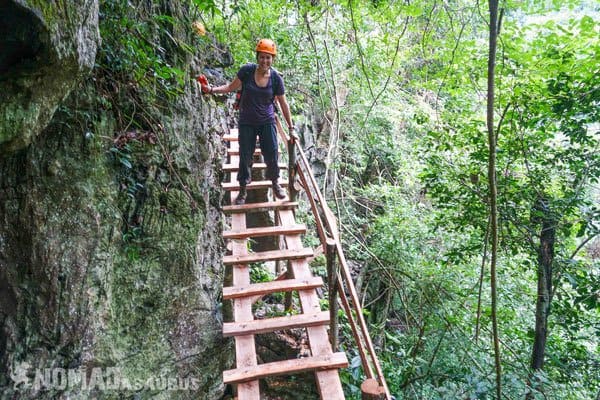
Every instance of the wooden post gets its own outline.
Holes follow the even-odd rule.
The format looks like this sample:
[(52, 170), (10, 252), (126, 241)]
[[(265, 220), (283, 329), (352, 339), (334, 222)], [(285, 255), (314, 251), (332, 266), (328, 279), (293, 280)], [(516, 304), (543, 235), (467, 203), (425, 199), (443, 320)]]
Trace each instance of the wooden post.
[(385, 387), (379, 385), (378, 381), (375, 379), (366, 379), (361, 385), (361, 395), (362, 393), (361, 400), (384, 400), (386, 397)]
[(336, 266), (336, 248), (334, 240), (329, 238), (327, 240), (326, 256), (327, 262), (328, 284), (328, 294), (330, 317), (330, 333), (329, 333), (332, 349), (335, 353), (337, 350), (339, 340), (338, 333), (338, 313), (339, 307), (337, 301), (338, 282), (337, 280), (338, 272)]
[[(283, 270), (283, 261), (281, 260), (276, 260), (275, 263), (275, 274), (276, 276), (280, 276), (282, 274)], [(283, 236), (279, 236), (278, 239), (279, 241), (277, 249), (283, 249), (284, 247), (284, 241)]]
[(289, 201), (296, 201), (297, 192), (295, 188), (296, 164), (296, 139), (290, 137), (288, 144), (288, 182)]
[[(296, 166), (296, 143), (293, 137), (290, 136), (287, 143), (288, 145), (288, 193), (289, 201), (295, 201), (297, 196), (297, 192), (295, 188)], [(285, 310), (291, 310), (293, 305), (293, 292), (288, 292), (285, 296)], [(292, 279), (293, 277), (290, 261), (288, 261), (286, 274), (288, 279)]]
[[(293, 306), (293, 292), (291, 291), (285, 293), (285, 297), (284, 302), (285, 311), (291, 311)], [(288, 260), (287, 263), (286, 275), (286, 279), (293, 279), (293, 272), (291, 266), (291, 260)]]

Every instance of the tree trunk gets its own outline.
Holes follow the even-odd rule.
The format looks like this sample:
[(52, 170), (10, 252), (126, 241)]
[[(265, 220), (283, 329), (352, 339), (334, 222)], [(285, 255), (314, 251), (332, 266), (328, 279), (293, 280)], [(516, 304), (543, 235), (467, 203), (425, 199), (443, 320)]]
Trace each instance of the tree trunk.
[[(554, 248), (556, 229), (556, 221), (553, 215), (549, 209), (547, 199), (539, 198), (533, 211), (534, 218), (538, 220), (541, 224), (540, 237), (540, 243), (537, 251), (538, 255), (537, 280), (538, 286), (536, 304), (536, 316), (534, 340), (531, 359), (531, 364), (532, 372), (529, 378), (529, 386), (539, 389), (539, 384), (534, 376), (535, 372), (543, 369), (545, 354), (545, 349), (548, 332), (548, 320), (552, 296), (552, 267), (554, 256)], [(534, 399), (532, 390), (526, 396), (527, 400)]]
[(536, 315), (535, 332), (531, 363), (531, 367), (534, 371), (543, 369), (547, 332), (548, 318), (550, 310), (552, 287), (552, 265), (554, 257), (555, 227), (556, 223), (550, 212), (545, 205), (541, 205), (545, 208), (538, 207), (539, 212), (541, 212), (542, 224), (540, 235), (540, 244), (538, 250), (538, 283), (536, 307)]

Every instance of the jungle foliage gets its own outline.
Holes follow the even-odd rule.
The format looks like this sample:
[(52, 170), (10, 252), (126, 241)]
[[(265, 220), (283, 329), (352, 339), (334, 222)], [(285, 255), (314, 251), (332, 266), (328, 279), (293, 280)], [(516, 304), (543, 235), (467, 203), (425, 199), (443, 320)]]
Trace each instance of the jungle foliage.
[[(229, 46), (235, 60), (231, 76), (242, 63), (253, 60), (253, 44), (261, 37), (272, 37), (280, 47), (275, 67), (284, 74), (289, 101), (305, 142), (325, 149), (319, 153), (326, 168), (321, 181), (333, 208), (337, 211), (345, 244), (358, 273), (357, 282), (391, 389), (397, 399), (494, 398), (496, 394), (489, 286), (489, 189), (487, 181), (486, 102), (488, 11), (485, 2), (424, 0), (409, 1), (306, 1), (194, 0), (198, 16), (212, 36)], [(498, 312), (502, 357), (503, 398), (591, 399), (600, 397), (600, 218), (598, 181), (600, 177), (600, 7), (594, 1), (514, 1), (500, 1), (501, 15), (497, 58), (495, 107), (499, 240), (498, 269)], [(358, 396), (362, 371), (355, 362), (343, 378), (349, 396)], [(351, 353), (350, 339), (344, 344)]]

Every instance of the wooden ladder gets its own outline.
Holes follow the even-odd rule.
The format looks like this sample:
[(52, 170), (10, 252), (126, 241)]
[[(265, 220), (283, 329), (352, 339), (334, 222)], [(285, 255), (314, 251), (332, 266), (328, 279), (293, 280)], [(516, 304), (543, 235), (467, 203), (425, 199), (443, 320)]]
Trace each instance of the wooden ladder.
[[(304, 225), (296, 224), (293, 211), (298, 204), (287, 200), (235, 205), (234, 201), (239, 191), (236, 175), (239, 158), (239, 145), (237, 139), (237, 128), (223, 138), (230, 143), (228, 151), (229, 161), (223, 168), (225, 172), (230, 172), (230, 180), (222, 186), (230, 193), (231, 205), (223, 207), (224, 212), (230, 215), (231, 229), (224, 232), (224, 238), (232, 241), (231, 254), (224, 257), (223, 264), (232, 266), (233, 286), (223, 288), (223, 298), (233, 301), (233, 322), (223, 323), (223, 336), (234, 336), (236, 353), (236, 369), (223, 371), (223, 383), (236, 385), (238, 400), (260, 400), (259, 380), (265, 377), (314, 371), (318, 390), (322, 399), (327, 400), (345, 399), (337, 369), (348, 367), (348, 362), (344, 352), (333, 352), (327, 332), (329, 321), (329, 312), (321, 311), (316, 289), (323, 285), (322, 278), (312, 276), (307, 259), (313, 256), (313, 250), (302, 245), (301, 234), (307, 232)], [(255, 343), (255, 335), (290, 328), (305, 328), (308, 336), (311, 355), (308, 357), (258, 364)], [(267, 293), (298, 291), (302, 314), (254, 320), (252, 303)], [(278, 279), (270, 282), (254, 283), (250, 281), (249, 263), (286, 260), (294, 278)], [(248, 253), (247, 240), (252, 237), (282, 235), (286, 249)], [(246, 213), (266, 210), (275, 212), (281, 225), (253, 228), (246, 228)], [(247, 186), (247, 190), (269, 187), (272, 182), (258, 181)], [(255, 164), (254, 167), (264, 168), (264, 164)]]

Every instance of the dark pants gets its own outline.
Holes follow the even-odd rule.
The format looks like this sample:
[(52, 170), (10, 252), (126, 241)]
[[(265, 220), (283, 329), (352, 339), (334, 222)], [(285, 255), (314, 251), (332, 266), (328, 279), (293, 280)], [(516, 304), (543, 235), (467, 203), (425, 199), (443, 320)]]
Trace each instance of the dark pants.
[(244, 125), (240, 125), (238, 130), (239, 132), (240, 158), (239, 167), (237, 179), (242, 187), (251, 181), (251, 169), (253, 162), (253, 155), (256, 145), (256, 138), (258, 135), (261, 150), (266, 167), (265, 178), (272, 181), (276, 181), (279, 177), (278, 157), (277, 134), (275, 124), (269, 124), (260, 126)]

